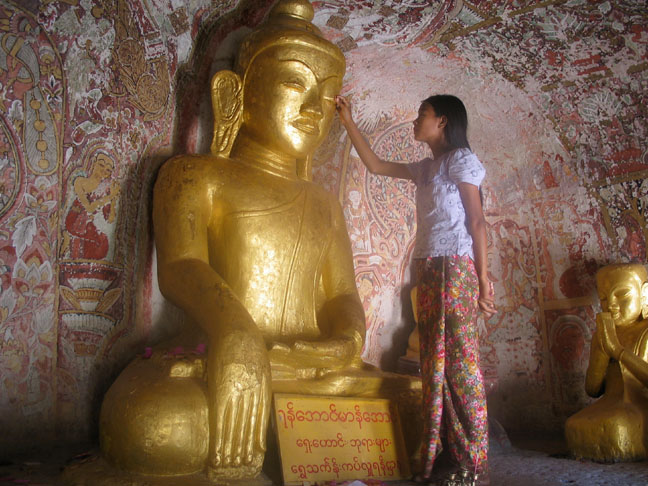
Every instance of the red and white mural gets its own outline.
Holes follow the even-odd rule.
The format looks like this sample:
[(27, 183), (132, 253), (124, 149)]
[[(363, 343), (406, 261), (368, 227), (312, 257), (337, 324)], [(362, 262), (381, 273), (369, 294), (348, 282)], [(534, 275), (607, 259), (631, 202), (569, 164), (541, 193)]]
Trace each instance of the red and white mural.
[[(352, 99), (355, 115), (379, 155), (395, 161), (416, 160), (426, 155), (411, 137), (411, 124), (421, 100), (434, 93), (453, 93), (463, 99), (469, 111), (469, 140), (486, 167), (485, 206), (489, 227), (489, 258), (500, 312), (481, 326), (482, 365), (491, 389), (491, 408), (506, 427), (521, 430), (559, 430), (565, 418), (588, 402), (582, 387), (597, 302), (593, 275), (600, 266), (617, 261), (647, 261), (648, 148), (645, 141), (648, 124), (644, 107), (648, 77), (648, 12), (640, 1), (585, 2), (483, 1), (360, 2), (339, 0), (316, 2), (316, 20), (326, 34), (345, 50), (348, 66), (345, 94)], [(345, 207), (354, 251), (358, 286), (367, 311), (368, 329), (365, 360), (390, 367), (406, 347), (402, 337), (414, 326), (409, 307), (409, 254), (415, 233), (412, 185), (368, 175), (342, 132), (336, 150), (320, 157), (324, 164), (316, 174), (337, 190)]]
[[(648, 13), (642, 0), (577, 1), (335, 0), (314, 2), (316, 23), (345, 53), (348, 66), (344, 94), (351, 97), (356, 117), (376, 151), (385, 158), (406, 162), (427, 155), (411, 138), (411, 124), (422, 98), (445, 91), (462, 97), (469, 111), (471, 145), (486, 167), (485, 204), (489, 226), (489, 255), (500, 313), (482, 324), (482, 366), (491, 385), (491, 408), (505, 427), (554, 430), (587, 400), (581, 388), (597, 303), (592, 276), (600, 266), (613, 261), (647, 261), (648, 149)], [(210, 127), (208, 80), (214, 69), (230, 67), (241, 34), (261, 21), (274, 1), (99, 0), (25, 1), (0, 0), (0, 408), (1, 450), (50, 439), (75, 440), (93, 435), (101, 394), (126, 362), (149, 342), (169, 331), (181, 316), (157, 291), (149, 214), (151, 190), (157, 169), (170, 154), (208, 150)], [(366, 360), (391, 369), (404, 349), (413, 322), (409, 309), (410, 253), (415, 232), (413, 185), (374, 177), (365, 171), (338, 124), (316, 155), (315, 179), (341, 199), (354, 252), (358, 288), (367, 314)], [(522, 415), (519, 404), (533, 403)]]

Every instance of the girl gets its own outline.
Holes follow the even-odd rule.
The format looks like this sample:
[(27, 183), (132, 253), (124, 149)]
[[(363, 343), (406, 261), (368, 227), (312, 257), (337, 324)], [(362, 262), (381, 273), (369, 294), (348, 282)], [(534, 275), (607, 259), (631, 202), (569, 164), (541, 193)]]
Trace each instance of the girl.
[(435, 459), (441, 450), (440, 430), (443, 425), (451, 455), (462, 471), (461, 484), (472, 484), (471, 477), (480, 476), (480, 484), (488, 483), (485, 475), (488, 443), (485, 391), (478, 362), (477, 307), (488, 317), (495, 313), (493, 286), (488, 278), (487, 241), (479, 187), (485, 175), (484, 167), (472, 152), (467, 139), (467, 113), (461, 100), (452, 95), (435, 95), (422, 102), (413, 127), (415, 140), (427, 143), (434, 156), (415, 163), (405, 164), (383, 161), (373, 151), (352, 119), (350, 104), (344, 97), (336, 96), (336, 104), (340, 119), (361, 159), (371, 173), (411, 180), (416, 184), (417, 232), (413, 256), (417, 277), (417, 303), (420, 343), (421, 370), (423, 381), (424, 439), (419, 480), (429, 481)]

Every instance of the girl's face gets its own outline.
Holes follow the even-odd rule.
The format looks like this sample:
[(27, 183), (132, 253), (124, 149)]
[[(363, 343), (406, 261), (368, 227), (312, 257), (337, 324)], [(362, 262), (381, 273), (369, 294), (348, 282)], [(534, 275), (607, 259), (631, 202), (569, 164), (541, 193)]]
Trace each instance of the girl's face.
[(432, 106), (427, 103), (422, 103), (418, 112), (418, 116), (413, 123), (414, 140), (425, 142), (431, 145), (437, 145), (441, 142), (445, 141), (444, 129), (447, 123), (447, 118), (444, 116), (438, 116)]

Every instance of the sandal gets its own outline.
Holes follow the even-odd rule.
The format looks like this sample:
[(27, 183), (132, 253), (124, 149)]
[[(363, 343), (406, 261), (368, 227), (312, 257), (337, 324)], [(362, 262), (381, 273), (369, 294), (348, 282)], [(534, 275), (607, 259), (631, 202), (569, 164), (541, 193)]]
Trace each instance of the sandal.
[(488, 483), (488, 480), (486, 483), (482, 482), (479, 474), (474, 474), (467, 470), (462, 468), (457, 472), (449, 474), (446, 478), (439, 486), (480, 486)]

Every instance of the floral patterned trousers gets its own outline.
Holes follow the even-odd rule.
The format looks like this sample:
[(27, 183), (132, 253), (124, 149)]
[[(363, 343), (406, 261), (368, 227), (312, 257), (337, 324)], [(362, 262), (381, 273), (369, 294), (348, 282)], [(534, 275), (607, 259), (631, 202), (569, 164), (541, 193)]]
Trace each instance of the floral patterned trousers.
[(486, 401), (481, 371), (479, 367), (479, 349), (477, 328), (479, 285), (473, 261), (469, 256), (448, 256), (416, 260), (418, 277), (417, 292), (417, 304), (421, 367), (423, 382), (424, 440), (422, 454), (422, 476), (430, 477), (435, 459), (441, 451), (441, 430), (444, 426), (449, 451), (454, 461), (463, 468), (481, 473), (486, 466), (488, 445), (488, 435)]

